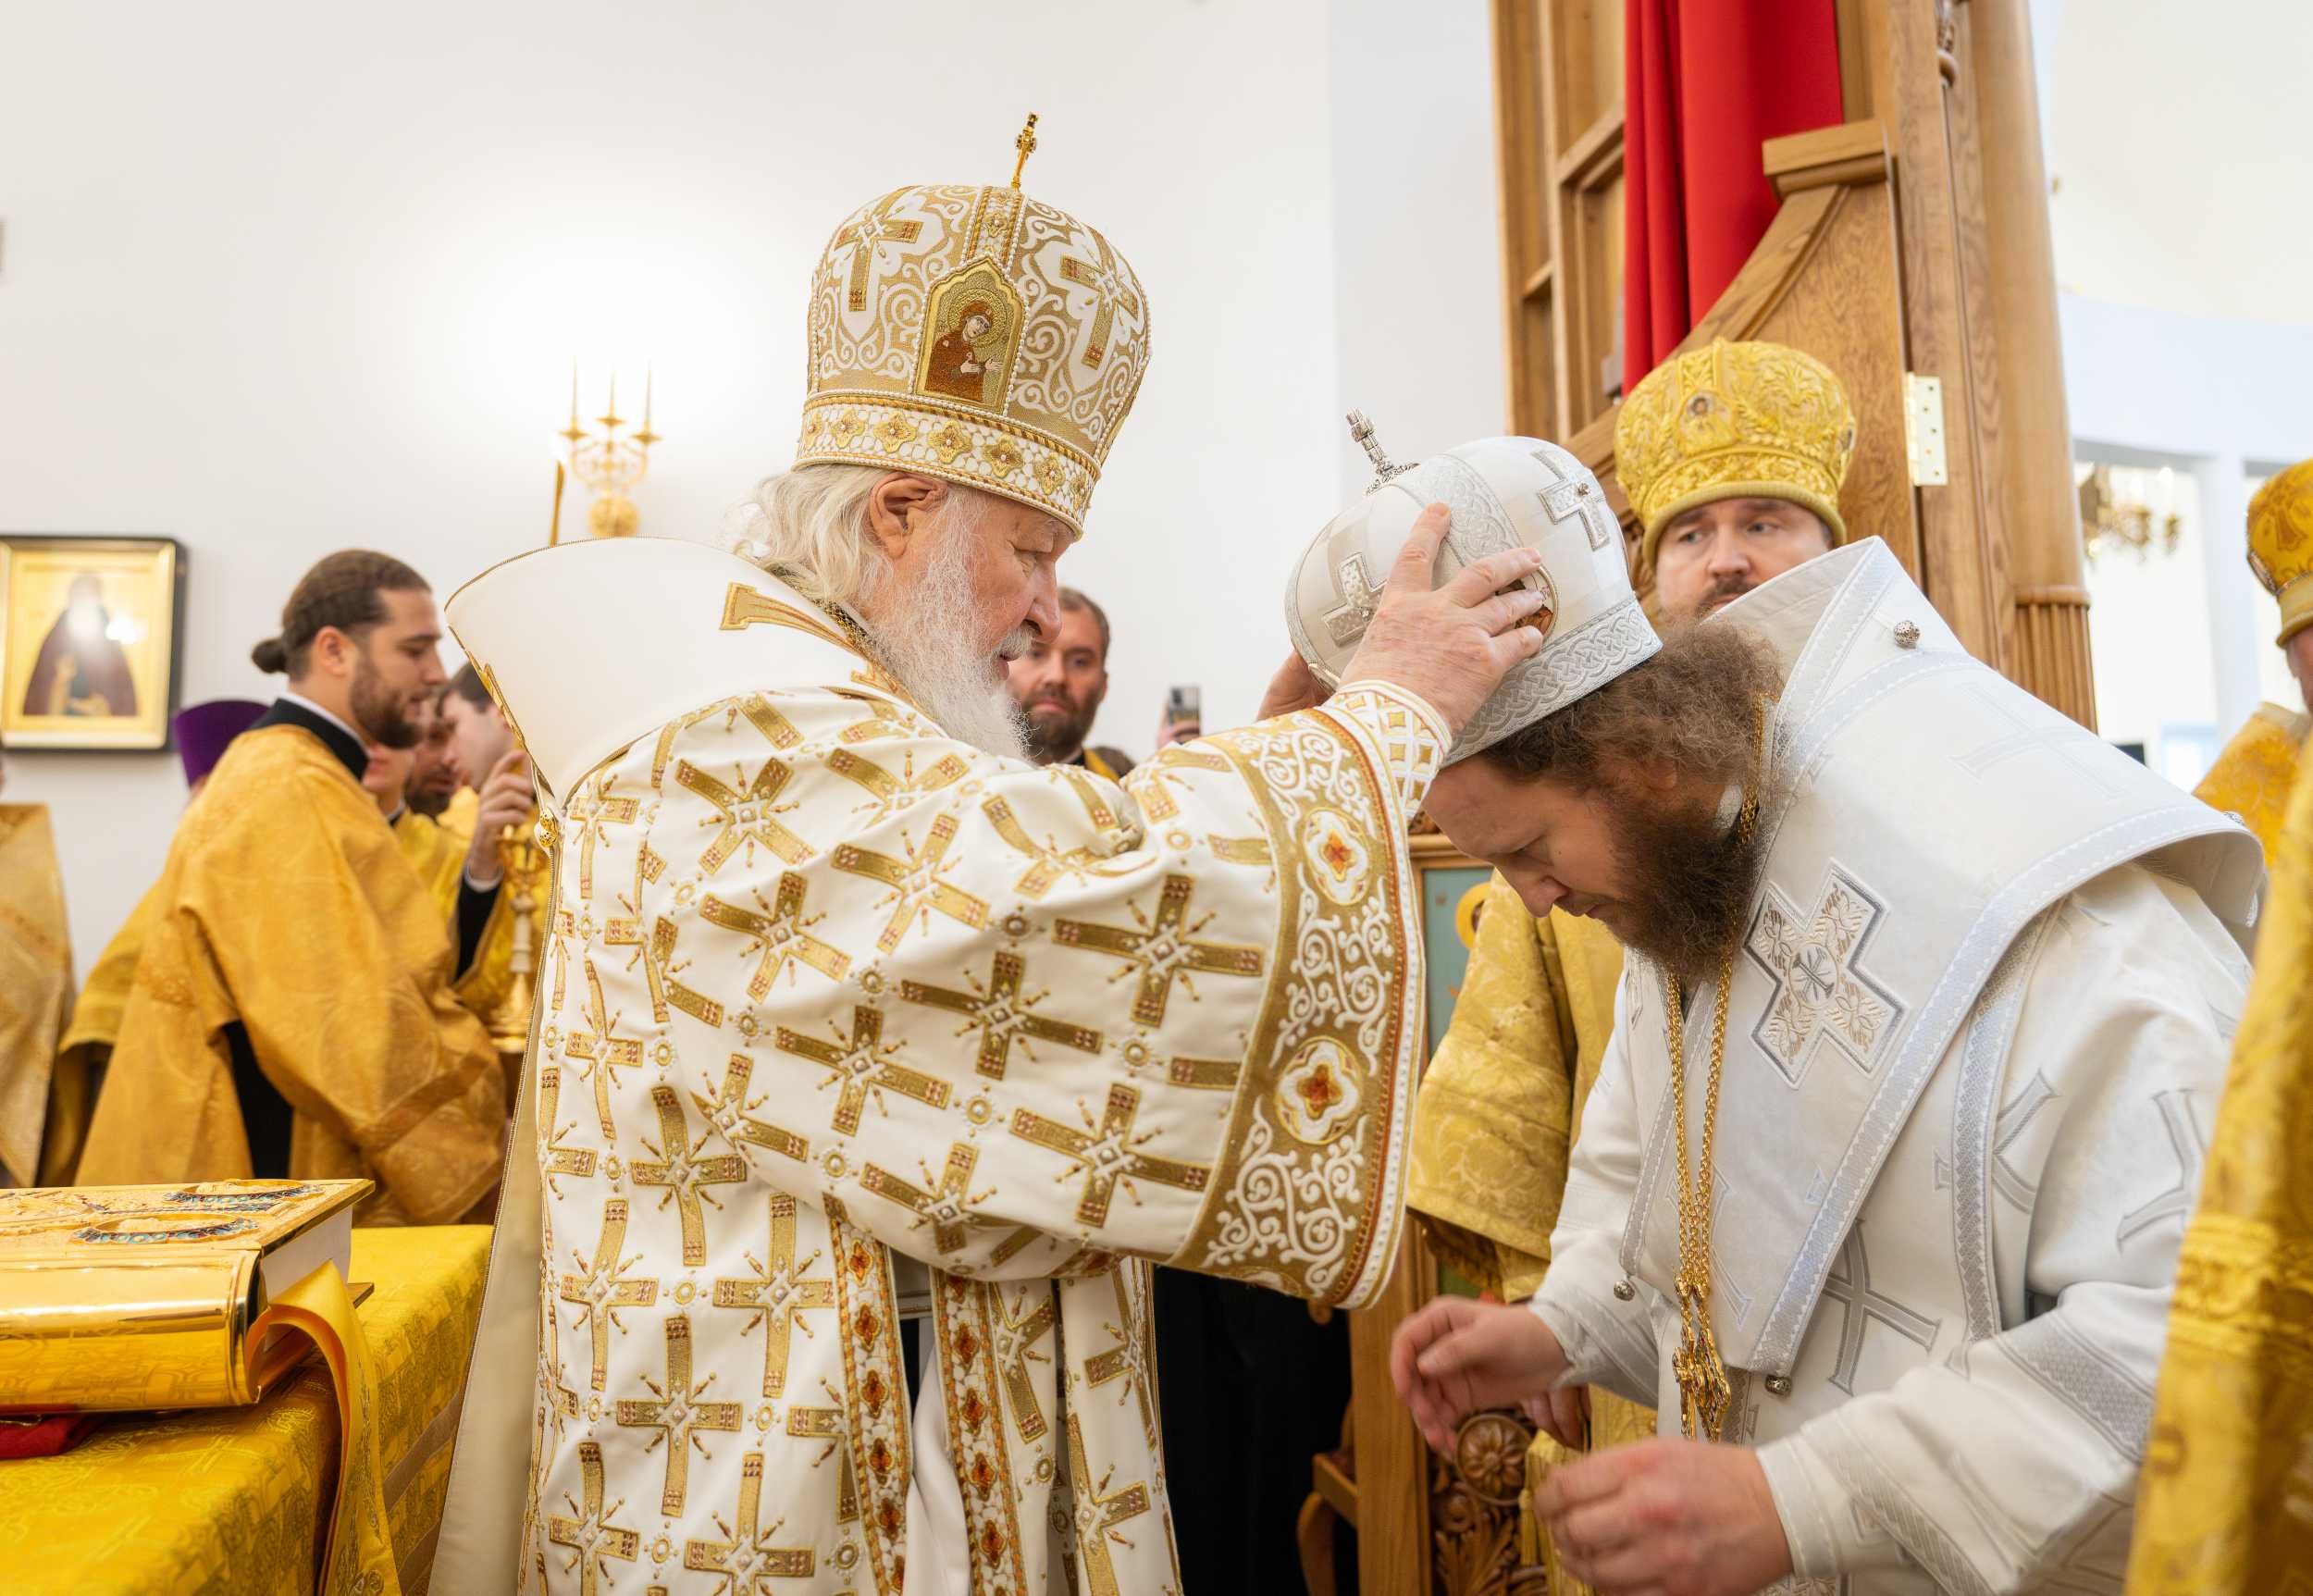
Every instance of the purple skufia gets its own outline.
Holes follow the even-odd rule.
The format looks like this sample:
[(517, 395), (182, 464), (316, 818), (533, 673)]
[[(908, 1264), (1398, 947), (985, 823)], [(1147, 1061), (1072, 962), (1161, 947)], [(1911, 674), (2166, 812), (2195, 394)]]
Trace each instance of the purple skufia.
[(178, 712), (173, 721), (174, 736), (189, 787), (206, 776), (221, 758), (231, 740), (266, 712), (267, 704), (247, 699), (223, 699), (190, 706)]

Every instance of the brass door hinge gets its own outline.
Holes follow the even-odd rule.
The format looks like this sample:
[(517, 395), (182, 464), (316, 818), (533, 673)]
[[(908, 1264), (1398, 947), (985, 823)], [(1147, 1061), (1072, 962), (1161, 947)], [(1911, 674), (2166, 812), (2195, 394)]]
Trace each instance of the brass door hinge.
[(1910, 478), (1914, 487), (1947, 486), (1948, 479), (1941, 379), (1906, 371), (1903, 377), (1906, 445)]

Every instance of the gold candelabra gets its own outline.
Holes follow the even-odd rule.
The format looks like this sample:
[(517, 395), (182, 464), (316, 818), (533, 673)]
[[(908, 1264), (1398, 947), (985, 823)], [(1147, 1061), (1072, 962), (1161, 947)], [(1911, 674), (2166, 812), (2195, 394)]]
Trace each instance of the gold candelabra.
[[(595, 494), (587, 517), (593, 537), (633, 537), (639, 526), (639, 514), (627, 492), (648, 474), (650, 448), (662, 439), (651, 428), (652, 377), (647, 367), (644, 413), (639, 428), (622, 438), (621, 431), (629, 422), (617, 412), (615, 373), (610, 379), (604, 414), (593, 419), (600, 433), (591, 432), (580, 422), (577, 366), (574, 361), (569, 422), (558, 435), (563, 441), (568, 471)], [(550, 543), (558, 541), (562, 471), (558, 465), (554, 521), (550, 530)]]
[(536, 995), (537, 951), (534, 940), (533, 917), (537, 908), (536, 890), (548, 864), (544, 850), (527, 829), (510, 823), (501, 832), (498, 847), (512, 918), (508, 988), (493, 1009), (487, 1025), (494, 1044), (518, 1074), (519, 1062), (526, 1048)]
[(2087, 468), (2077, 486), (2084, 553), (2092, 563), (2103, 554), (2126, 550), (2143, 563), (2157, 553), (2169, 556), (2176, 552), (2181, 538), (2183, 517), (2172, 509), (2158, 511), (2146, 502), (2123, 501), (2110, 466), (2099, 464)]

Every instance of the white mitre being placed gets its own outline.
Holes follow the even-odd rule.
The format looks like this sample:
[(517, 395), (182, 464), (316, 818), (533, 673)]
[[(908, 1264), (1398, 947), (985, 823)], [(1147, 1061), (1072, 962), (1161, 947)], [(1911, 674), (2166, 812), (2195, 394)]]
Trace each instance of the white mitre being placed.
[(1433, 575), (1439, 583), (1484, 556), (1523, 545), (1541, 552), (1542, 567), (1520, 585), (1542, 591), (1546, 605), (1529, 624), (1547, 635), (1541, 654), (1515, 667), (1452, 747), (1448, 762), (1467, 757), (1535, 723), (1653, 655), (1661, 646), (1633, 591), (1617, 520), (1593, 474), (1558, 445), (1532, 438), (1504, 437), (1469, 442), (1411, 467), (1391, 464), (1362, 414), (1351, 413), (1351, 433), (1373, 460), (1378, 474), (1361, 501), (1332, 519), (1304, 553), (1287, 585), (1286, 621), (1295, 649), (1321, 681), (1337, 687), (1376, 611), (1388, 572), (1421, 512), (1433, 501), (1447, 504), (1453, 519)]

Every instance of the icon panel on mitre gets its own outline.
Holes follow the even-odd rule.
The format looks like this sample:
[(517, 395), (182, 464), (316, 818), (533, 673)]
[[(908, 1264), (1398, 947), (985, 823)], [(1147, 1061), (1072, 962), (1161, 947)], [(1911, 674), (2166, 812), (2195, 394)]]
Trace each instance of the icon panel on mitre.
[(1632, 590), (1617, 522), (1594, 476), (1566, 451), (1541, 439), (1510, 437), (1469, 442), (1410, 467), (1392, 465), (1371, 441), (1371, 427), (1356, 417), (1352, 431), (1374, 457), (1379, 474), (1362, 500), (1330, 521), (1303, 553), (1288, 583), (1286, 622), (1295, 648), (1319, 679), (1333, 687), (1345, 679), (1380, 600), (1387, 575), (1425, 506), (1442, 501), (1453, 517), (1432, 574), (1441, 585), (1472, 563), (1513, 547), (1531, 547), (1544, 556), (1540, 569), (1516, 585), (1542, 593), (1545, 606), (1529, 623), (1546, 636), (1541, 654), (1515, 667), (1456, 739), (1448, 761), (1464, 759), (1547, 716), (1652, 655), (1661, 647)]

